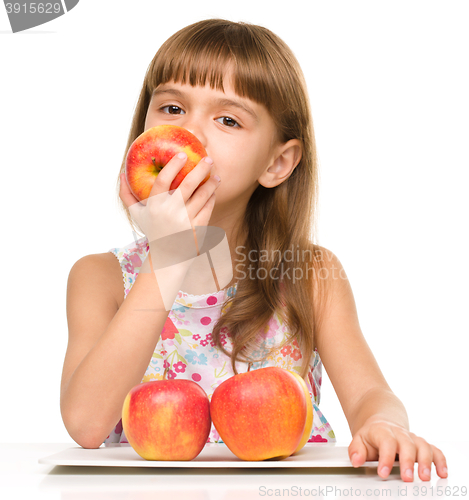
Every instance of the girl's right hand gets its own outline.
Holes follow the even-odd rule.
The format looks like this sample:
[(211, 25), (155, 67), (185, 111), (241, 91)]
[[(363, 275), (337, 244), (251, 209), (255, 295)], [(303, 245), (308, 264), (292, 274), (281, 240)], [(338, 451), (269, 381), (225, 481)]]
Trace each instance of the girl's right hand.
[[(170, 185), (187, 160), (187, 155), (182, 158), (176, 154), (166, 165), (157, 176), (148, 199), (139, 202), (131, 192), (125, 177), (125, 173), (121, 173), (121, 180), (119, 197), (127, 208), (150, 242), (169, 235), (193, 229), (197, 226), (207, 226), (215, 204), (215, 191), (220, 183), (213, 176), (201, 186), (199, 185), (211, 170), (213, 164), (208, 157), (204, 158), (186, 176), (176, 190), (169, 193)], [(175, 245), (174, 250), (178, 251), (178, 245)]]

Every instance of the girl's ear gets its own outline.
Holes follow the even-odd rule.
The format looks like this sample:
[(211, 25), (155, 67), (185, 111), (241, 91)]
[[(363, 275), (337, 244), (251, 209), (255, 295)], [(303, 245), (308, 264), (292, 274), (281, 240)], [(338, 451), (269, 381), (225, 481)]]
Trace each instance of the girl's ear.
[(265, 187), (270, 188), (277, 186), (287, 179), (291, 174), (300, 161), (302, 156), (302, 151), (301, 142), (297, 139), (292, 139), (282, 144), (277, 147), (272, 161), (258, 179), (258, 182)]

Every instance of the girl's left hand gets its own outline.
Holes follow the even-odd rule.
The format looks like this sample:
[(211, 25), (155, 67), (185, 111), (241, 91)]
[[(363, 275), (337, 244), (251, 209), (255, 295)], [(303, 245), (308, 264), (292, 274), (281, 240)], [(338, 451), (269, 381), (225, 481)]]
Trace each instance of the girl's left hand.
[[(354, 467), (362, 466), (365, 461), (375, 461), (379, 459), (378, 474), (383, 478), (388, 477), (398, 453), (399, 457), (401, 477), (404, 482), (413, 482), (414, 462), (419, 463), (418, 472), (421, 481), (429, 481), (430, 477), (432, 462), (435, 463), (437, 474), (442, 478), (448, 478), (446, 459), (442, 451), (403, 427), (381, 418), (375, 416), (368, 419), (355, 435), (350, 444), (348, 450), (351, 462)], [(406, 474), (410, 471), (411, 475)]]

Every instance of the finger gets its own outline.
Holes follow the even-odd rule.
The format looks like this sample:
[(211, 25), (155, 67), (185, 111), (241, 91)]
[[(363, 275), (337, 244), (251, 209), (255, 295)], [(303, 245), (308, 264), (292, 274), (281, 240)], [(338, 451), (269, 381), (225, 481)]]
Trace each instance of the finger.
[(412, 482), (414, 478), (414, 467), (417, 455), (417, 447), (415, 442), (413, 438), (408, 434), (400, 433), (397, 441), (398, 445), (398, 449), (400, 469), (401, 477), (403, 481), (408, 482)]
[(361, 434), (356, 434), (348, 448), (349, 457), (353, 467), (358, 467), (364, 464), (367, 459), (367, 449), (365, 444), (362, 439)]
[[(195, 193), (189, 199), (186, 204), (187, 211), (191, 220), (195, 218), (200, 211), (204, 208), (207, 202), (214, 194), (219, 186), (221, 181), (219, 181), (212, 176), (211, 176), (209, 180), (197, 189)], [(213, 202), (217, 201), (214, 198)]]
[(438, 448), (433, 445), (431, 445), (433, 453), (433, 461), (435, 465), (438, 475), (442, 478), (448, 478), (448, 468), (446, 458), (443, 452)]
[(197, 215), (193, 219), (193, 227), (200, 226), (207, 226), (210, 220), (211, 215), (215, 204), (216, 199), (215, 192), (214, 192), (204, 205)]
[(171, 184), (180, 170), (183, 168), (187, 161), (187, 153), (181, 152), (172, 157), (168, 162), (157, 175), (151, 190), (149, 196), (160, 194), (164, 192), (169, 192)]
[(394, 465), (398, 445), (396, 437), (390, 432), (384, 436), (380, 435), (378, 450), (379, 456), (378, 473), (382, 478), (386, 478), (390, 473)]
[[(184, 199), (187, 201), (199, 187), (201, 183), (207, 176), (210, 172), (213, 166), (213, 160), (207, 156), (202, 159), (186, 176), (181, 183), (180, 186), (183, 192)], [(205, 186), (205, 182), (203, 186)]]
[(120, 173), (120, 187), (119, 196), (127, 208), (139, 202), (139, 201), (133, 194), (130, 190), (124, 173)]
[(414, 439), (417, 445), (417, 452), (418, 472), (419, 478), (423, 481), (429, 481), (431, 478), (431, 469), (433, 458), (433, 451), (431, 445), (425, 440), (416, 436)]

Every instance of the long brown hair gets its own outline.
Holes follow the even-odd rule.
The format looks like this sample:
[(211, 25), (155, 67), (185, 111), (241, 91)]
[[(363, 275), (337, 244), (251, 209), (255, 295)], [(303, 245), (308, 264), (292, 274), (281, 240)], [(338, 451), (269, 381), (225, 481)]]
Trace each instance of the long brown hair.
[[(302, 355), (301, 377), (305, 377), (315, 346), (315, 332), (322, 315), (313, 314), (313, 299), (316, 307), (324, 297), (327, 280), (321, 278), (322, 251), (317, 241), (318, 163), (310, 105), (303, 73), (293, 53), (281, 39), (266, 28), (248, 23), (216, 19), (208, 19), (187, 26), (173, 35), (161, 46), (148, 67), (135, 111), (120, 171), (124, 171), (126, 154), (131, 144), (144, 130), (144, 124), (152, 93), (157, 86), (171, 81), (205, 86), (207, 80), (212, 88), (223, 90), (223, 77), (228, 66), (233, 68), (235, 92), (265, 106), (276, 124), (278, 139), (282, 144), (295, 137), (302, 143), (302, 158), (287, 180), (270, 189), (259, 185), (250, 198), (238, 234), (242, 234), (244, 245), (236, 249), (240, 262), (247, 262), (254, 267), (251, 274), (259, 279), (249, 279), (246, 272), (241, 271), (245, 278), (238, 280), (236, 293), (227, 299), (223, 311), (212, 332), (212, 338), (218, 348), (231, 358), (233, 370), (237, 374), (235, 361), (253, 362), (248, 349), (258, 347), (259, 333), (264, 331), (274, 312), (278, 311), (289, 330), (288, 344), (297, 339)], [(233, 351), (227, 351), (221, 343), (221, 334), (228, 332), (233, 341)], [(131, 226), (135, 229), (136, 224), (118, 195), (118, 202), (124, 211)], [(275, 258), (248, 260), (247, 256), (262, 254)], [(286, 258), (292, 254), (300, 260)], [(280, 278), (285, 288), (280, 290)]]

